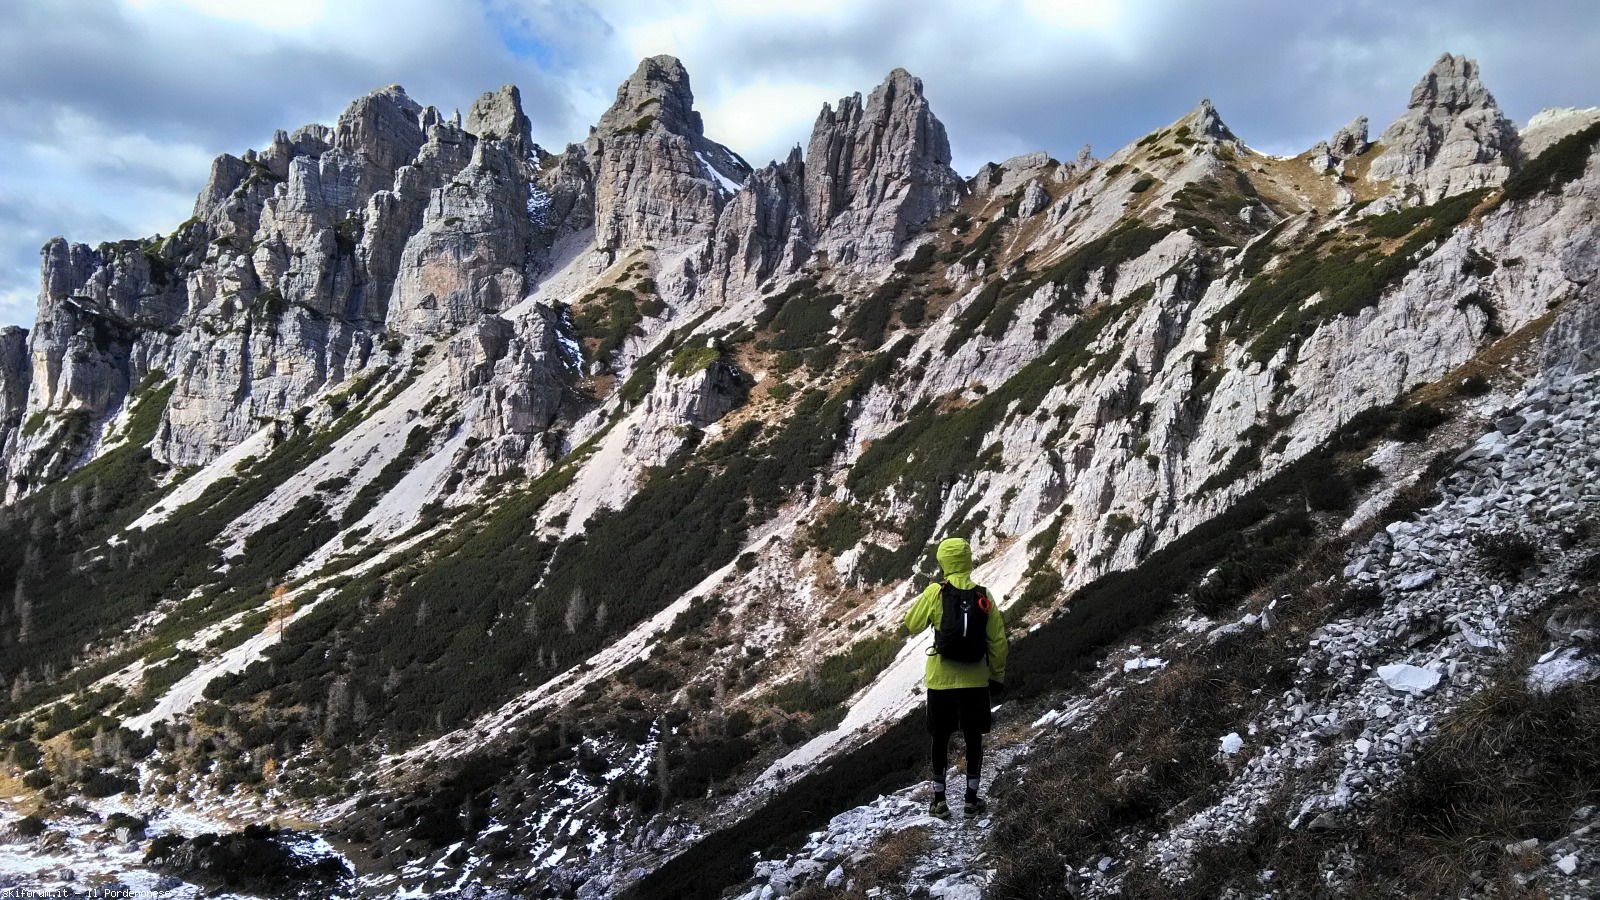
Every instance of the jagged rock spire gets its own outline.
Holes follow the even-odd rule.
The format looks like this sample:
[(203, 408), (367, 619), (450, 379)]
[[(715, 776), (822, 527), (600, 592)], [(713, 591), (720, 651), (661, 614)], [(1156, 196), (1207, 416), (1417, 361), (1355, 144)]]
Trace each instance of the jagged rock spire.
[(914, 229), (956, 204), (966, 187), (950, 166), (951, 155), (947, 134), (926, 100), (921, 80), (898, 68), (892, 71), (863, 104), (860, 93), (841, 99), (836, 108), (825, 104), (815, 124), (806, 155), (806, 204), (813, 227), (830, 233), (826, 240), (839, 262), (864, 257), (879, 263), (891, 259)]
[(1368, 119), (1364, 116), (1358, 116), (1335, 133), (1329, 141), (1319, 141), (1310, 151), (1310, 164), (1313, 171), (1322, 172), (1331, 168), (1342, 170), (1341, 166), (1345, 160), (1363, 154), (1371, 145), (1368, 139)]
[(521, 106), (520, 92), (514, 84), (506, 84), (497, 91), (485, 93), (474, 102), (467, 113), (464, 127), (467, 132), (482, 138), (510, 141), (525, 153), (532, 147), (531, 124)]
[(1370, 178), (1392, 181), (1398, 190), (1415, 189), (1426, 204), (1475, 188), (1499, 184), (1507, 178), (1518, 146), (1516, 132), (1480, 79), (1478, 63), (1468, 58), (1447, 53), (1441, 56), (1413, 89), (1408, 109), (1378, 139), (1384, 150), (1371, 167)]
[(671, 243), (708, 237), (725, 202), (750, 173), (750, 167), (729, 149), (704, 137), (702, 117), (693, 110), (693, 95), (688, 74), (679, 60), (667, 55), (644, 59), (632, 75), (619, 86), (616, 101), (601, 117), (585, 145), (596, 165), (595, 220), (597, 245), (612, 250), (662, 242)]
[(1209, 99), (1202, 99), (1198, 105), (1174, 124), (1178, 128), (1188, 127), (1194, 138), (1239, 143), (1239, 140), (1223, 121), (1215, 107)]
[(619, 86), (614, 103), (601, 117), (596, 127), (597, 132), (604, 135), (636, 126), (639, 121), (647, 117), (674, 133), (689, 136), (704, 135), (702, 118), (693, 108), (693, 94), (689, 75), (681, 61), (671, 55), (659, 55), (642, 60), (632, 75)]
[(1329, 141), (1331, 154), (1340, 160), (1363, 154), (1370, 145), (1368, 135), (1369, 121), (1366, 116), (1358, 116), (1348, 124), (1336, 132)]
[(395, 170), (413, 160), (425, 139), (421, 128), (420, 119), (423, 108), (408, 96), (401, 85), (391, 85), (370, 93), (354, 102), (339, 119), (333, 133), (333, 147), (360, 156), (392, 177)]
[(800, 148), (796, 145), (783, 163), (775, 161), (751, 174), (740, 191), (722, 212), (713, 246), (713, 285), (724, 294), (752, 288), (774, 274), (786, 274), (798, 268), (808, 257), (813, 236), (805, 212), (805, 167)]

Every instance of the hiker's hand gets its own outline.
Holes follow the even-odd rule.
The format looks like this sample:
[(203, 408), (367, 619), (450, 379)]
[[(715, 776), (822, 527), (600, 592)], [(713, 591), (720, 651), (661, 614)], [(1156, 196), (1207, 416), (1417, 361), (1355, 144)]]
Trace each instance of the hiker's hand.
[(988, 690), (992, 701), (997, 702), (1003, 698), (1006, 689), (1004, 683), (993, 680), (988, 680)]

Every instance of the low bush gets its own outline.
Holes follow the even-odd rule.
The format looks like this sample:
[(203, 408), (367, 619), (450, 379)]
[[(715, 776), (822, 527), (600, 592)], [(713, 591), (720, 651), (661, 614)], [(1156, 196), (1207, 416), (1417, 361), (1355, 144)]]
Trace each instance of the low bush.
[(1514, 582), (1520, 581), (1524, 573), (1540, 561), (1539, 550), (1528, 539), (1518, 532), (1507, 531), (1495, 533), (1482, 533), (1473, 535), (1471, 542), (1480, 554), (1485, 570), (1494, 577)]
[(1431, 431), (1448, 420), (1450, 416), (1444, 409), (1427, 402), (1420, 402), (1404, 407), (1398, 414), (1392, 429), (1392, 433), (1396, 440), (1406, 443), (1413, 443), (1425, 439)]
[(772, 702), (786, 712), (818, 712), (842, 703), (858, 690), (873, 681), (898, 653), (903, 640), (893, 634), (860, 640), (843, 653), (828, 656), (813, 672), (802, 678), (779, 686), (771, 695)]

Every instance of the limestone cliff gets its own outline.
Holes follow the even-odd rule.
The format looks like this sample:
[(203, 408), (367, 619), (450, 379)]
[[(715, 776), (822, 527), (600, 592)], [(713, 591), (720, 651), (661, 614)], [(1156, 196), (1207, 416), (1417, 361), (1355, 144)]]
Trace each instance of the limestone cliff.
[(1384, 151), (1371, 163), (1370, 178), (1391, 181), (1397, 189), (1414, 188), (1424, 204), (1472, 189), (1500, 184), (1507, 178), (1518, 156), (1517, 133), (1481, 80), (1477, 63), (1465, 57), (1444, 53), (1413, 89), (1407, 110), (1378, 137)]
[(954, 206), (964, 192), (964, 183), (949, 166), (951, 155), (945, 129), (932, 112), (923, 92), (922, 81), (897, 68), (863, 102), (859, 93), (840, 100), (836, 106), (825, 104), (815, 123), (806, 153), (805, 208), (820, 245), (836, 263), (880, 266), (895, 257), (908, 238), (925, 223)]
[(703, 242), (714, 231), (720, 211), (751, 170), (736, 154), (706, 138), (700, 114), (694, 110), (689, 75), (678, 60), (668, 55), (644, 59), (636, 71), (618, 89), (615, 102), (602, 116), (585, 143), (596, 175), (595, 205), (596, 243), (601, 250), (616, 252), (655, 242), (666, 245)]

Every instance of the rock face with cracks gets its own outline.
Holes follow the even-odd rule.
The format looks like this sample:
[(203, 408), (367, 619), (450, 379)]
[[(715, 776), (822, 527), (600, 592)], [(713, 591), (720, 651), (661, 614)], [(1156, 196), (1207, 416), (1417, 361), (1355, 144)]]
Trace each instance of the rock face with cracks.
[(1423, 203), (1433, 203), (1451, 195), (1504, 182), (1518, 153), (1517, 133), (1479, 77), (1478, 63), (1464, 57), (1447, 54), (1441, 56), (1412, 92), (1407, 111), (1381, 134), (1378, 141), (1385, 149), (1373, 162), (1369, 175), (1374, 179), (1391, 181), (1397, 189), (1415, 189)]

